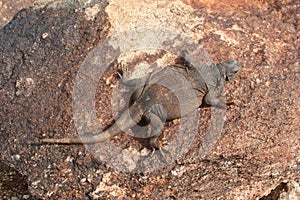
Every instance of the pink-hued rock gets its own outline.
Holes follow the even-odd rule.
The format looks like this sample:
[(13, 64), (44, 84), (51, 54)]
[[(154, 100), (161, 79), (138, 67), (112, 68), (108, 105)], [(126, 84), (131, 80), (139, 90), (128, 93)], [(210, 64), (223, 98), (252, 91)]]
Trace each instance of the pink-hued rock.
[[(1, 103), (0, 122), (1, 159), (13, 166), (22, 174), (28, 176), (28, 183), (31, 194), (37, 197), (55, 199), (61, 198), (124, 199), (132, 198), (157, 199), (283, 199), (299, 197), (300, 160), (300, 125), (299, 85), (300, 67), (299, 54), (300, 10), (299, 3), (292, 1), (262, 1), (234, 0), (230, 1), (186, 0), (164, 0), (160, 1), (140, 0), (121, 1), (111, 0), (108, 5), (97, 1), (88, 5), (67, 6), (27, 9), (17, 14), (16, 18), (0, 31), (0, 49), (1, 53), (0, 62), (4, 66), (0, 70), (0, 99)], [(121, 172), (97, 159), (82, 146), (37, 146), (27, 145), (25, 141), (41, 138), (77, 136), (72, 117), (72, 93), (77, 70), (90, 51), (111, 35), (136, 28), (156, 27), (167, 28), (193, 39), (203, 46), (212, 60), (218, 62), (232, 58), (244, 63), (243, 69), (233, 81), (227, 84), (225, 89), (227, 101), (235, 103), (227, 107), (225, 123), (220, 137), (204, 157), (199, 158), (199, 150), (204, 148), (203, 143), (210, 119), (211, 108), (201, 108), (201, 117), (199, 129), (196, 139), (185, 154), (175, 162), (158, 171), (135, 174)], [(153, 64), (157, 61), (164, 63), (170, 59), (167, 52), (161, 52), (150, 54), (138, 52), (130, 64), (128, 57), (115, 61), (99, 80), (96, 98), (97, 115), (103, 128), (112, 123), (111, 99), (112, 91), (118, 79), (117, 70)], [(134, 149), (137, 155), (144, 152), (143, 142), (134, 140), (128, 135), (123, 134), (112, 140), (128, 151)], [(166, 124), (164, 131), (165, 139), (175, 134), (181, 121), (177, 120)], [(127, 162), (134, 166), (134, 162), (128, 158)], [(101, 149), (101, 143), (97, 147)]]

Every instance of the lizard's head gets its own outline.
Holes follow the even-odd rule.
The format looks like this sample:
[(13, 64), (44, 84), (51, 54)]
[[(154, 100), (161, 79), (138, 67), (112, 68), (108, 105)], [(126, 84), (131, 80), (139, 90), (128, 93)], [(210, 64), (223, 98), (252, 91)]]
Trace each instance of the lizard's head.
[(226, 81), (229, 81), (233, 79), (237, 74), (240, 70), (242, 66), (242, 63), (239, 62), (232, 59), (229, 60), (225, 62), (220, 63), (219, 65), (221, 65), (225, 70), (225, 77)]

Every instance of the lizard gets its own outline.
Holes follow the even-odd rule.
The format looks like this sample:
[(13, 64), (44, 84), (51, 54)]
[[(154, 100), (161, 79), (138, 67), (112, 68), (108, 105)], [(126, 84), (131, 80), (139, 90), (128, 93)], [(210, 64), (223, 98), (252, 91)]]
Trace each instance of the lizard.
[[(130, 107), (124, 111), (115, 122), (104, 131), (95, 135), (80, 137), (56, 139), (46, 138), (41, 140), (42, 143), (69, 144), (91, 144), (101, 142), (117, 135), (124, 131), (128, 131), (141, 121), (154, 127), (151, 131), (150, 144), (152, 148), (159, 149), (161, 146), (158, 140), (164, 126), (165, 122), (180, 118), (189, 114), (201, 106), (211, 106), (222, 107), (226, 106), (225, 99), (217, 92), (217, 88), (223, 85), (225, 81), (229, 81), (233, 79), (241, 69), (242, 63), (231, 59), (217, 64), (204, 65), (195, 67), (190, 63), (170, 65), (162, 69), (153, 72), (147, 77), (130, 80), (124, 84), (132, 87), (139, 86), (132, 95), (130, 99)], [(178, 79), (179, 76), (187, 80), (191, 87), (196, 101), (192, 102), (191, 96), (185, 94), (187, 90)], [(175, 91), (161, 84), (158, 84), (160, 79), (167, 79), (171, 81), (169, 84)], [(179, 101), (176, 94), (184, 93), (183, 100)]]

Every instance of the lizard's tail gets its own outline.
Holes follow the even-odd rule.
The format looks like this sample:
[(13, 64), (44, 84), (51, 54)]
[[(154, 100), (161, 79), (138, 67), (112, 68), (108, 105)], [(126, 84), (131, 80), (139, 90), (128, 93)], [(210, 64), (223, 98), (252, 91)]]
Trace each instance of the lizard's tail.
[(75, 138), (69, 138), (53, 139), (49, 138), (43, 139), (40, 141), (43, 143), (47, 143), (66, 144), (89, 144), (101, 142), (106, 140), (120, 133), (121, 131), (117, 125), (115, 124), (113, 124), (113, 125), (103, 132), (96, 135), (90, 136), (86, 136)]
[[(126, 111), (122, 113), (119, 119), (111, 126), (103, 132), (99, 133), (99, 134), (91, 136), (85, 136), (76, 138), (72, 138), (52, 139), (42, 139), (41, 142), (44, 143), (66, 144), (88, 144), (99, 143), (119, 134), (120, 133), (124, 130), (125, 131), (131, 128), (135, 125), (136, 125), (136, 121), (139, 121), (141, 117), (139, 114), (134, 121), (129, 114), (129, 110), (126, 110)], [(120, 125), (123, 128), (119, 128)]]

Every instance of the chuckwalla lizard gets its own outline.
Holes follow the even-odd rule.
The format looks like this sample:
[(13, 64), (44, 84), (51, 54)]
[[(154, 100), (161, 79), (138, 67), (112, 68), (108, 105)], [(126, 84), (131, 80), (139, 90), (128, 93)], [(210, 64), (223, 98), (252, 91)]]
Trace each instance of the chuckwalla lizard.
[[(216, 64), (204, 65), (197, 68), (189, 64), (175, 64), (153, 72), (147, 77), (139, 79), (134, 79), (124, 84), (135, 85), (144, 81), (144, 84), (136, 89), (131, 98), (131, 106), (121, 114), (117, 121), (104, 131), (94, 135), (75, 138), (49, 139), (42, 139), (41, 143), (72, 144), (85, 144), (98, 143), (117, 135), (122, 132), (132, 128), (141, 121), (146, 122), (153, 127), (150, 139), (150, 145), (154, 148), (161, 148), (158, 139), (166, 121), (173, 120), (189, 114), (202, 105), (210, 106), (225, 107), (225, 99), (217, 92), (217, 88), (223, 85), (225, 81), (229, 81), (234, 78), (241, 68), (242, 64), (234, 60), (228, 60), (228, 61)], [(186, 93), (187, 88), (181, 85), (181, 81), (176, 79), (179, 75), (187, 80), (193, 90), (196, 100), (192, 103), (191, 96), (187, 95), (180, 95), (186, 99), (178, 101), (176, 94), (182, 94)], [(161, 79), (168, 79), (169, 83), (175, 90), (171, 90), (165, 86), (157, 83)]]

